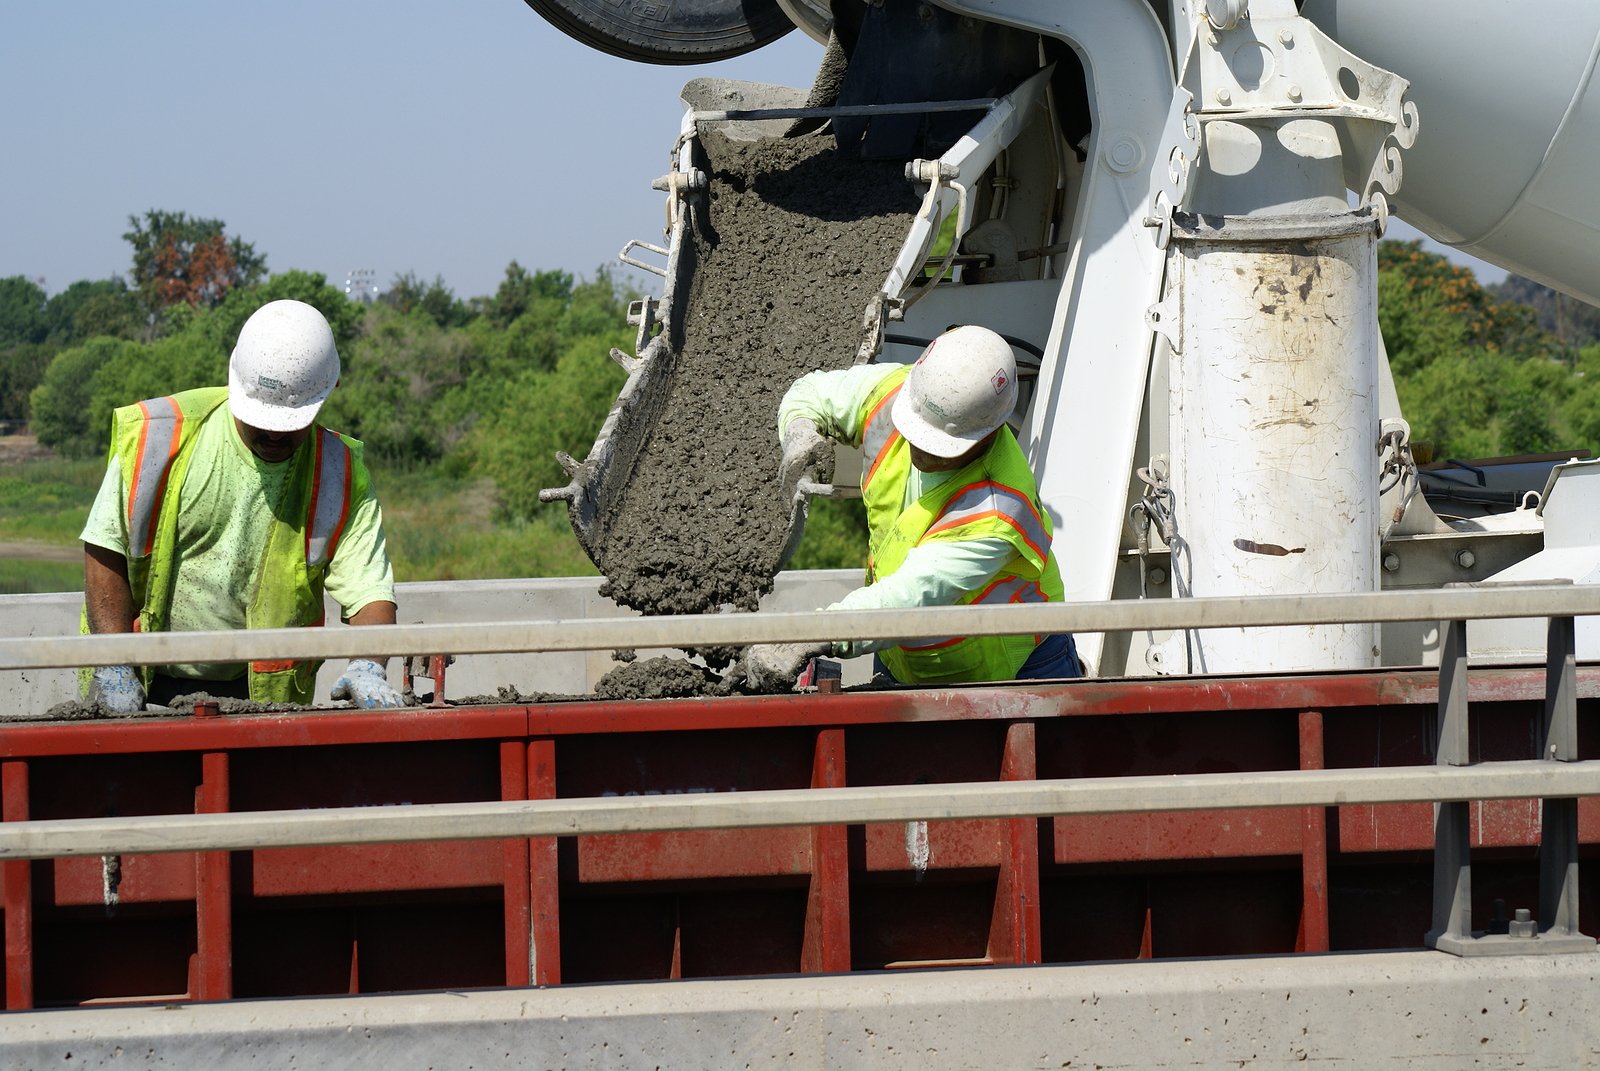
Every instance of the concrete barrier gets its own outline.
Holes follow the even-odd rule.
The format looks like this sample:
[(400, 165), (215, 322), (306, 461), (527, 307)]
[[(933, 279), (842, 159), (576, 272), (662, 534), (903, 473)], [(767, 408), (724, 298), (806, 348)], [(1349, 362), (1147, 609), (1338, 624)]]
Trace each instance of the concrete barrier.
[(1185, 1068), (1333, 1069), (1588, 1068), (1600, 1065), (1600, 955), (1461, 959), (1439, 952), (1418, 951), (1007, 968), (960, 969), (259, 1001), (71, 1009), (0, 1014), (0, 1065), (20, 1071), (138, 1067), (526, 1068)]

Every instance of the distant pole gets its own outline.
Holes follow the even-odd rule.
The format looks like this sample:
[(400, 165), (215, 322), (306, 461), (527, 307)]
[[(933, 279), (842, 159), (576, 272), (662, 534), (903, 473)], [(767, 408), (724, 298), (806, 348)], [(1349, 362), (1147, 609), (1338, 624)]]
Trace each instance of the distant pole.
[(367, 268), (352, 269), (348, 274), (344, 288), (345, 294), (351, 299), (363, 304), (371, 304), (377, 296), (377, 286), (375, 280), (375, 270)]

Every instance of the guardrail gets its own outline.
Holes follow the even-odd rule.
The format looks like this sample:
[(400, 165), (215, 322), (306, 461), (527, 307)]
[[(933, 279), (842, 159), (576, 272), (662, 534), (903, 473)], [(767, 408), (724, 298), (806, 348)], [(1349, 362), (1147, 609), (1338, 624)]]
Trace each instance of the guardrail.
[[(356, 630), (286, 630), (0, 640), (0, 669), (28, 669), (111, 662), (154, 663), (401, 653), (418, 650), (473, 653), (925, 636), (1326, 624), (1359, 621), (1441, 620), (1437, 766), (1356, 770), (1321, 770), (974, 784), (764, 791), (673, 797), (581, 799), (0, 823), (0, 860), (100, 855), (782, 826), (1436, 801), (1434, 923), (1426, 942), (1459, 956), (1595, 950), (1595, 941), (1579, 933), (1577, 798), (1600, 794), (1600, 761), (1577, 760), (1575, 615), (1600, 614), (1600, 587), (1565, 585), (1491, 585), (1432, 591), (823, 613), (764, 614), (455, 626), (378, 626)], [(1466, 621), (1501, 617), (1550, 617), (1545, 706), (1536, 758), (1470, 764)], [(1477, 936), (1470, 929), (1471, 879), (1468, 800), (1541, 798), (1539, 917), (1515, 920), (1508, 934)]]
[(913, 610), (828, 611), (505, 622), (472, 624), (270, 629), (229, 632), (158, 633), (0, 639), (0, 671), (112, 664), (157, 664), (429, 654), (476, 654), (741, 645), (757, 643), (876, 639), (888, 636), (911, 640), (945, 636), (1147, 631), (1353, 623), (1600, 615), (1600, 585), (1487, 584), (1444, 589), (1343, 594), (1232, 597), (921, 608)]

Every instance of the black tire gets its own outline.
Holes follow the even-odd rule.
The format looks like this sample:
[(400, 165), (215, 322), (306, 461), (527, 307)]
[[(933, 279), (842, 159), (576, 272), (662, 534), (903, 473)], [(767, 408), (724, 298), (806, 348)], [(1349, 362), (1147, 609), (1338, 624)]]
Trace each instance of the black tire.
[(532, 9), (558, 29), (589, 47), (629, 60), (664, 65), (697, 64), (730, 58), (757, 49), (795, 29), (793, 24), (774, 0), (681, 0), (655, 5), (669, 10), (662, 22), (630, 18), (626, 5), (619, 5), (613, 0), (525, 0)]

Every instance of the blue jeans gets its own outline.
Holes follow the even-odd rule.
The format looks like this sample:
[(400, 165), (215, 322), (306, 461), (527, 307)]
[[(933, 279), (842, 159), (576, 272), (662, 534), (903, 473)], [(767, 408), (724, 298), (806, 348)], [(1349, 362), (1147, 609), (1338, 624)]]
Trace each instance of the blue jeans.
[[(1038, 679), (1065, 679), (1083, 677), (1083, 670), (1072, 634), (1056, 634), (1047, 637), (1038, 645), (1019, 670), (1015, 679), (1019, 680)], [(894, 680), (893, 676), (879, 657), (874, 654), (873, 673), (875, 678), (882, 676)]]
[(1056, 634), (1047, 637), (1038, 645), (1019, 670), (1016, 680), (1078, 678), (1083, 676), (1082, 666), (1072, 634)]

